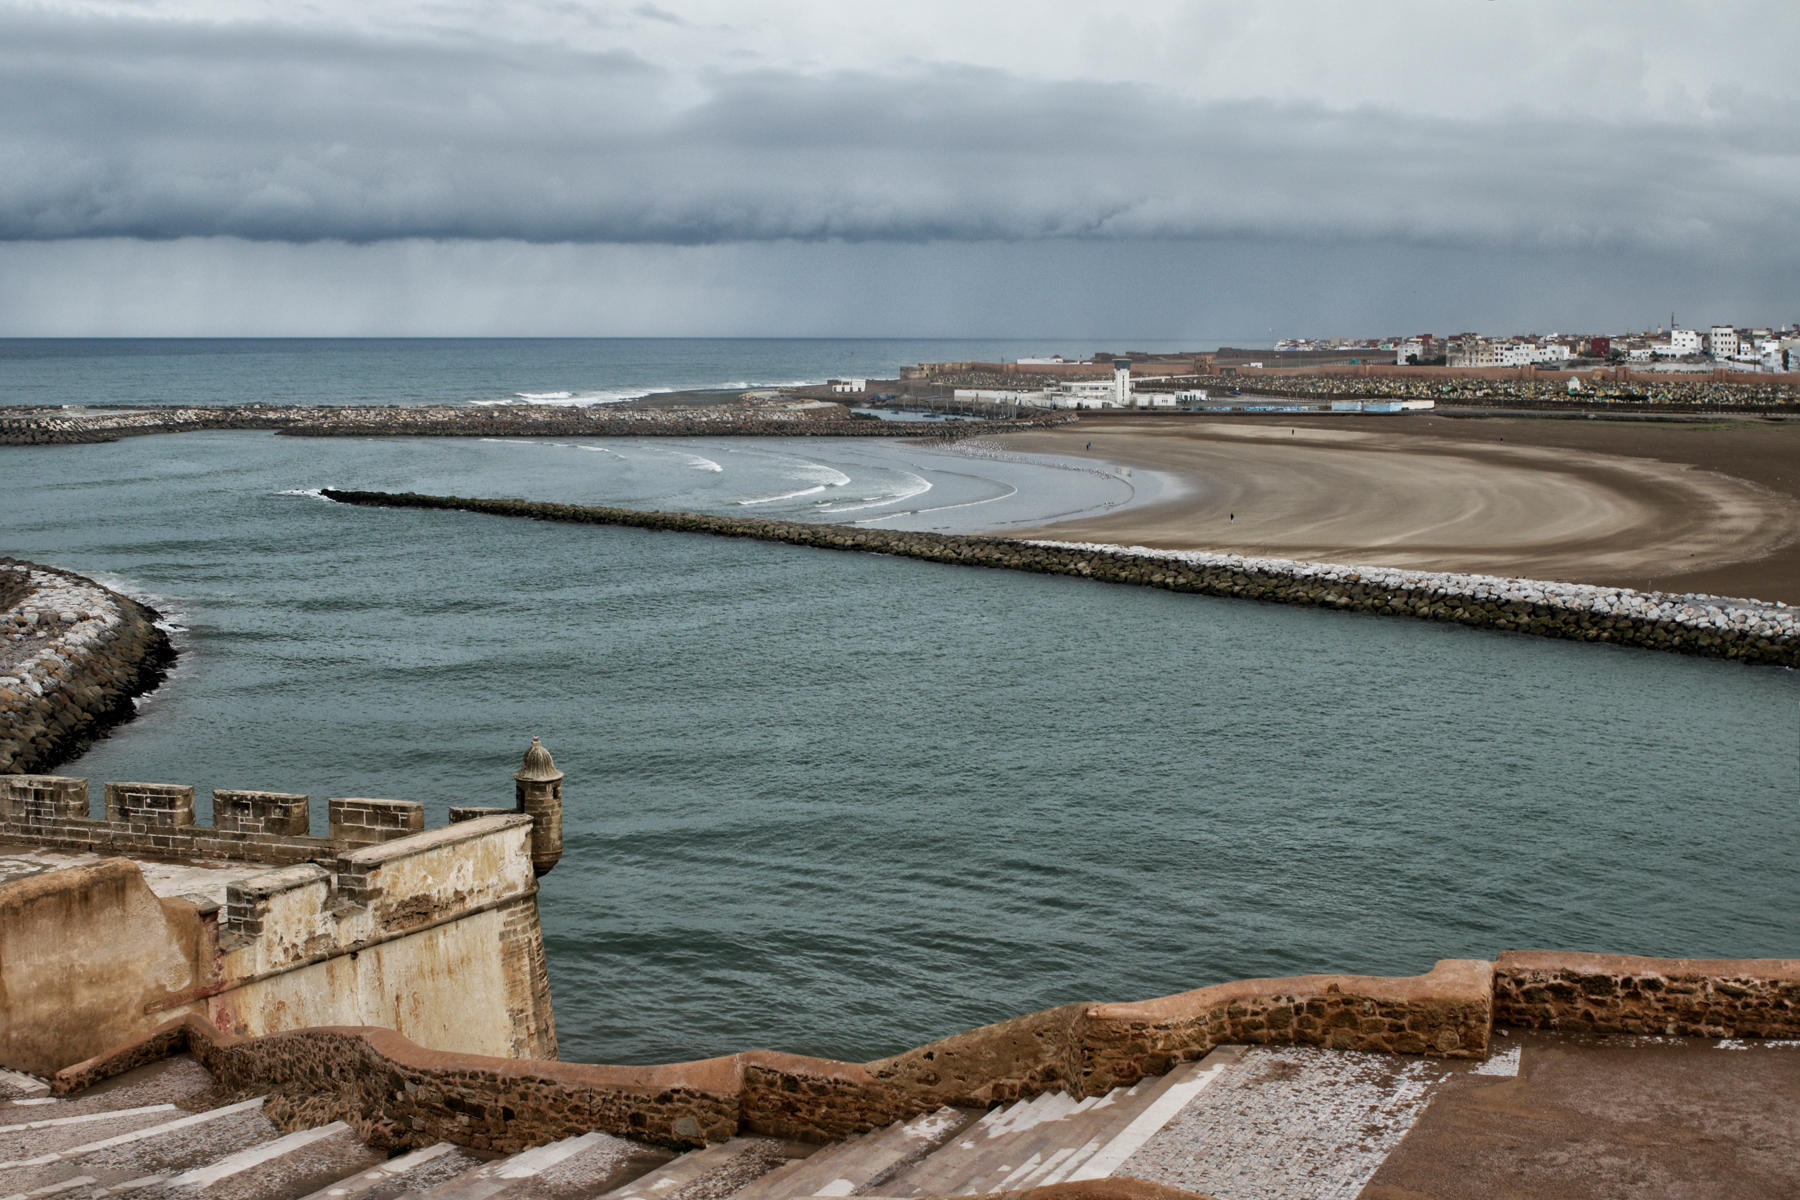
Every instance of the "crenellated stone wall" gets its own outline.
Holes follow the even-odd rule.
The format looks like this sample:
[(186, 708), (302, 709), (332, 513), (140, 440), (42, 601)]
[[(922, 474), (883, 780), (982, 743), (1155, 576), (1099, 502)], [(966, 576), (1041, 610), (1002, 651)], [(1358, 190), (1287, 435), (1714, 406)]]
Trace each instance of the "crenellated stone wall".
[(104, 784), (104, 817), (91, 818), (88, 780), (76, 777), (20, 774), (0, 777), (0, 836), (57, 849), (100, 853), (286, 864), (333, 857), (345, 846), (373, 844), (409, 835), (423, 829), (423, 805), (409, 801), (332, 798), (328, 802), (331, 837), (310, 836), (310, 798), (304, 794), (220, 788), (213, 792), (213, 825), (198, 822), (192, 786), (114, 781)]
[[(197, 823), (191, 786), (111, 781), (104, 786), (105, 818), (90, 817), (88, 781), (66, 776), (0, 775), (0, 839), (61, 850), (185, 861), (214, 870), (241, 861), (247, 870), (225, 884), (223, 905), (205, 895), (155, 896), (129, 858), (113, 858), (0, 884), (0, 994), (6, 1006), (0, 1066), (48, 1073), (187, 1013), (235, 1034), (256, 1035), (307, 1025), (378, 1025), (401, 1031), (422, 1045), (489, 1055), (555, 1058), (556, 1040), (536, 898), (541, 855), (534, 855), (535, 816), (515, 809), (475, 810), (445, 828), (423, 831), (423, 805), (400, 800), (332, 799), (330, 838), (309, 837), (309, 800), (305, 795), (247, 790), (214, 792), (215, 825)], [(532, 753), (549, 760), (534, 738)]]

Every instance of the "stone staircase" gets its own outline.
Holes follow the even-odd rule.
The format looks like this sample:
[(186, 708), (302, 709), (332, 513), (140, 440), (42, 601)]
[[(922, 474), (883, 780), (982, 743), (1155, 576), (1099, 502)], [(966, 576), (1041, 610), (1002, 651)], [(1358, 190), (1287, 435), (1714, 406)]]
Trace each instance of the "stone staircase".
[(389, 1159), (362, 1144), (341, 1121), (284, 1134), (262, 1114), (262, 1098), (215, 1097), (207, 1072), (186, 1056), (151, 1064), (71, 1098), (52, 1098), (45, 1083), (0, 1070), (0, 1200), (79, 1200), (115, 1196), (139, 1200), (389, 1200), (402, 1196), (441, 1200), (795, 1200), (806, 1197), (868, 1196), (902, 1198), (993, 1192), (1107, 1177), (1217, 1076), (1239, 1051), (1228, 1047), (1158, 1078), (1082, 1101), (1056, 1092), (991, 1110), (945, 1108), (833, 1145), (817, 1147), (770, 1138), (742, 1137), (677, 1155), (594, 1131), (497, 1159), (442, 1142)]

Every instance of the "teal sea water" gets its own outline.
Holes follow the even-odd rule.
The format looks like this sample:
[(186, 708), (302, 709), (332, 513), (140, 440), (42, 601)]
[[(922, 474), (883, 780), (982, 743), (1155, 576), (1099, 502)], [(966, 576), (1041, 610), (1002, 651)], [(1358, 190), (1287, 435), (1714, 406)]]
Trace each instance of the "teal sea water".
[[(1365, 616), (1265, 606), (774, 545), (438, 513), (345, 509), (304, 494), (323, 485), (529, 496), (730, 512), (968, 527), (1132, 500), (1131, 485), (1052, 462), (961, 458), (896, 444), (298, 439), (220, 432), (0, 452), (0, 551), (93, 573), (160, 606), (178, 629), (181, 665), (137, 718), (66, 769), (74, 774), (311, 792), (418, 799), (439, 823), (449, 803), (505, 803), (523, 745), (539, 733), (568, 774), (567, 853), (541, 893), (564, 1057), (642, 1063), (760, 1046), (862, 1060), (977, 1024), (1068, 1000), (1141, 998), (1233, 978), (1324, 970), (1414, 973), (1441, 958), (1539, 946), (1694, 956), (1800, 955), (1796, 812), (1800, 799), (1800, 674)], [(455, 360), (478, 365), (456, 400), (849, 374), (814, 343), (659, 344), (660, 370), (606, 364), (639, 345), (544, 343), (549, 361), (516, 371), (461, 343), (185, 348), (0, 343), (0, 400), (44, 402), (294, 399), (316, 373), (338, 398), (431, 400)], [(860, 369), (1003, 352), (911, 343), (862, 343)], [(500, 344), (496, 359), (533, 364), (536, 344)]]

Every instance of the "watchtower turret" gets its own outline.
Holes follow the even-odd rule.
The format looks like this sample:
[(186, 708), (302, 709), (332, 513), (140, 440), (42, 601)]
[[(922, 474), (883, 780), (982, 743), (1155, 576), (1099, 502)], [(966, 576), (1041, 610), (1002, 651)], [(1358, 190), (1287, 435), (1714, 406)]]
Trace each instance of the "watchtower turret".
[(521, 767), (514, 775), (516, 810), (533, 816), (533, 824), (530, 836), (531, 857), (535, 875), (542, 877), (559, 861), (562, 854), (562, 782), (564, 775), (555, 765), (549, 753), (535, 735), (525, 754)]

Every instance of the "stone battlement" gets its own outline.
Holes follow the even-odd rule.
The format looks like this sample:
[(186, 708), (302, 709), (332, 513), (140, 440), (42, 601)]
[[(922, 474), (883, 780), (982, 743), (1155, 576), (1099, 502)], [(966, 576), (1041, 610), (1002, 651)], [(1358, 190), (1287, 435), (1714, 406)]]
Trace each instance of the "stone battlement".
[(382, 843), (416, 834), (424, 830), (424, 806), (416, 801), (339, 797), (328, 799), (328, 837), (311, 836), (310, 798), (303, 794), (237, 789), (215, 789), (212, 794), (214, 820), (210, 826), (197, 821), (193, 786), (142, 782), (108, 782), (103, 785), (104, 817), (93, 819), (88, 779), (50, 775), (0, 775), (0, 836), (53, 848), (109, 854), (226, 860), (285, 865), (331, 856), (346, 848)]
[[(255, 1036), (312, 1025), (376, 1025), (399, 1030), (423, 1046), (492, 1055), (555, 1058), (556, 1043), (536, 897), (539, 879), (561, 854), (561, 773), (535, 738), (515, 776), (514, 807), (463, 807), (448, 826), (426, 831), (422, 803), (342, 796), (328, 800), (328, 837), (311, 837), (309, 796), (227, 788), (213, 792), (213, 824), (198, 823), (191, 785), (108, 781), (103, 788), (104, 817), (93, 817), (87, 779), (49, 775), (0, 776), (0, 840), (62, 853), (110, 855), (0, 884), (0, 989), (12, 1018), (0, 1036), (0, 1066), (45, 1072), (188, 1013), (232, 1034)], [(191, 882), (153, 891), (135, 859), (184, 861), (214, 882), (208, 895), (184, 890)]]

